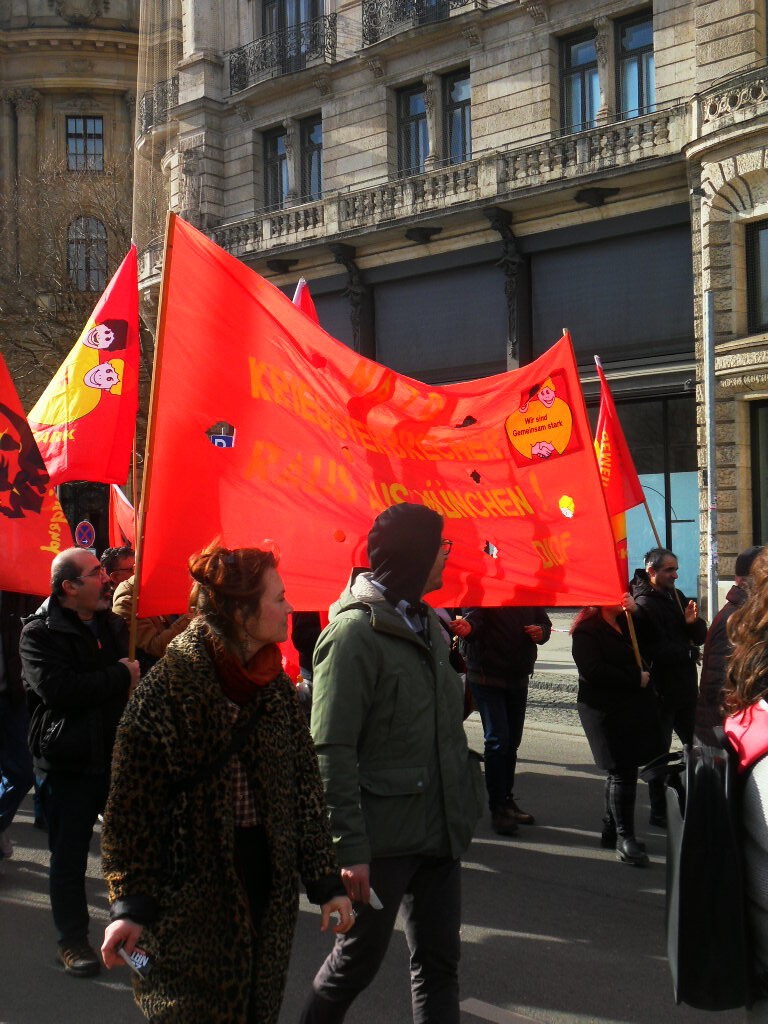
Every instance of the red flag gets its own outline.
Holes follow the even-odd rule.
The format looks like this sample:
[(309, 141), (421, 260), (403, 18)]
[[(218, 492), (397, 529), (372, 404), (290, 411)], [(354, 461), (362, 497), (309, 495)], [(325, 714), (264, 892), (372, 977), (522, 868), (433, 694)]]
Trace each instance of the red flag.
[(319, 323), (317, 312), (306, 281), (303, 277), (299, 279), (293, 298), (293, 304), (299, 308), (316, 323)]
[(110, 486), (109, 509), (109, 546), (114, 547), (129, 546), (135, 549), (135, 526), (134, 507), (128, 500), (123, 492), (115, 483)]
[(53, 484), (81, 480), (109, 483), (126, 483), (138, 405), (138, 378), (139, 356), (137, 262), (135, 245), (130, 250), (99, 301), (78, 340), (29, 415), (29, 421)]
[(612, 516), (643, 503), (645, 498), (615, 407), (611, 392), (598, 357), (594, 357), (601, 386), (601, 397), (595, 436), (595, 447), (608, 510)]
[(31, 594), (45, 594), (50, 592), (50, 570), (52, 558), (61, 550), (73, 546), (71, 531), (52, 486), (4, 360), (0, 357), (0, 552), (0, 589)]
[(139, 606), (141, 617), (182, 608), (189, 589), (187, 558), (217, 536), (228, 546), (255, 545), (270, 537), (278, 544), (290, 602), (299, 610), (326, 609), (339, 594), (352, 566), (366, 564), (366, 537), (376, 513), (396, 502), (423, 503), (445, 516), (444, 535), (454, 542), (441, 591), (429, 596), (437, 606), (533, 604), (551, 605), (616, 604), (623, 592), (617, 569), (603, 559), (613, 542), (571, 341), (567, 336), (529, 366), (493, 377), (438, 388), (422, 384), (366, 359), (313, 324), (281, 292), (173, 214), (169, 221), (148, 450)]
[(595, 449), (607, 507), (611, 519), (617, 557), (624, 581), (628, 581), (629, 574), (626, 520), (625, 512), (644, 501), (644, 494), (615, 407), (610, 389), (604, 374), (599, 357), (594, 357), (601, 386), (601, 396), (595, 436)]

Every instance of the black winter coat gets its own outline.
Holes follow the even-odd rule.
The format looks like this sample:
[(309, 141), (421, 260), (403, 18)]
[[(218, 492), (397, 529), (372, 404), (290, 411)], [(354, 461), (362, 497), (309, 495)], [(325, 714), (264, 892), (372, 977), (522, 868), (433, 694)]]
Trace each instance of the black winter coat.
[(730, 616), (745, 603), (748, 595), (746, 590), (735, 584), (728, 592), (725, 604), (715, 617), (707, 633), (704, 646), (698, 703), (696, 713), (696, 723), (695, 730), (697, 737), (711, 746), (717, 742), (712, 731), (716, 726), (722, 725), (724, 717), (720, 710), (722, 695), (722, 689), (726, 680), (726, 672), (727, 662), (733, 649), (727, 634), (727, 626)]
[(679, 707), (695, 703), (698, 691), (697, 662), (700, 646), (706, 638), (707, 626), (705, 621), (699, 616), (692, 625), (686, 624), (683, 610), (690, 600), (680, 590), (663, 594), (652, 587), (645, 570), (638, 569), (631, 583), (631, 592), (638, 606), (637, 618), (643, 625), (643, 639), (639, 641), (643, 658), (651, 667), (651, 682), (662, 703), (668, 707)]
[(572, 651), (579, 675), (579, 684), (577, 708), (597, 767), (606, 770), (629, 768), (645, 764), (664, 750), (656, 695), (650, 686), (640, 687), (641, 676), (623, 617), (617, 620), (622, 632), (617, 632), (599, 614), (581, 622), (573, 632)]
[(530, 676), (536, 663), (538, 645), (524, 632), (525, 625), (541, 625), (543, 632), (542, 644), (550, 639), (552, 624), (544, 608), (535, 607), (499, 607), (495, 608), (463, 608), (463, 615), (473, 628), (465, 643), (465, 657), (468, 671), (505, 681), (511, 681)]
[(21, 633), (20, 654), (30, 714), (30, 744), (37, 772), (45, 773), (50, 770), (91, 774), (108, 773), (116, 730), (127, 700), (130, 674), (126, 666), (118, 663), (120, 658), (128, 657), (128, 633), (124, 621), (110, 611), (98, 611), (94, 617), (97, 627), (98, 639), (73, 611), (64, 609), (53, 595), (25, 623)]

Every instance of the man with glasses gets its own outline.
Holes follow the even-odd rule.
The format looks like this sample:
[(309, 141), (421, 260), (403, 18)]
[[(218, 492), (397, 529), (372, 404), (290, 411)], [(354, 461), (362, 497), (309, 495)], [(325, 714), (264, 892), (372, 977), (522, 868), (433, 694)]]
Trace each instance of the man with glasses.
[(94, 824), (106, 801), (112, 750), (117, 725), (129, 695), (139, 680), (139, 663), (127, 658), (128, 636), (125, 623), (109, 610), (111, 593), (107, 573), (91, 551), (75, 547), (58, 553), (51, 565), (51, 595), (25, 623), (21, 633), (20, 653), (30, 712), (29, 740), (37, 775), (44, 777), (41, 794), (49, 829), (50, 869), (49, 889), (54, 922), (59, 935), (58, 957), (67, 973), (81, 978), (99, 973), (99, 961), (88, 940), (89, 919), (85, 885), (88, 852)]
[(314, 653), (312, 726), (342, 878), (358, 915), (354, 929), (340, 937), (316, 977), (301, 1019), (303, 1024), (331, 1024), (342, 1021), (353, 1000), (374, 978), (386, 952), (398, 913), (402, 907), (410, 954), (413, 1014), (416, 1024), (459, 1024), (458, 981), (461, 856), (469, 843), (484, 802), (479, 763), (468, 749), (463, 727), (464, 687), (449, 663), (449, 651), (436, 615), (421, 598), (440, 587), (451, 543), (442, 537), (443, 518), (424, 506), (406, 503), (393, 506), (379, 514), (368, 536), (369, 572), (357, 570), (344, 594), (330, 610), (330, 623), (318, 640)]
[(135, 552), (128, 546), (121, 547), (108, 547), (102, 552), (101, 563), (108, 577), (113, 593), (121, 583), (133, 576), (135, 567)]

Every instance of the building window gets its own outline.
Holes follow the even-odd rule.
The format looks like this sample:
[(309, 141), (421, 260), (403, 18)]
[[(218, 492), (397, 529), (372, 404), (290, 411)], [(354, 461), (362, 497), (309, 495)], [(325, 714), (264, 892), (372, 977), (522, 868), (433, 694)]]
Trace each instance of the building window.
[(305, 201), (319, 201), (322, 196), (322, 121), (319, 115), (304, 119), (300, 124), (301, 180), (301, 198)]
[(317, 55), (318, 45), (322, 45), (315, 23), (319, 17), (317, 0), (265, 0), (263, 7), (263, 35), (274, 37), (270, 50), (274, 58), (274, 63), (284, 74), (303, 70), (306, 66), (308, 56)]
[(398, 91), (397, 97), (398, 163), (399, 175), (405, 176), (423, 173), (425, 169), (425, 161), (428, 154), (428, 137), (425, 89), (422, 85)]
[(618, 22), (616, 26), (617, 38), (617, 67), (620, 114), (627, 119), (655, 111), (655, 88), (653, 40), (653, 21), (650, 12)]
[(563, 90), (562, 103), (562, 127), (565, 132), (581, 131), (595, 126), (597, 113), (600, 106), (600, 94), (595, 30), (590, 30), (577, 36), (571, 36), (561, 41), (562, 86)]
[(69, 171), (100, 171), (104, 169), (103, 158), (104, 154), (103, 137), (103, 118), (99, 117), (68, 116), (66, 120), (67, 130), (67, 167)]
[(752, 543), (761, 545), (768, 542), (768, 401), (750, 402), (752, 483), (753, 527)]
[(748, 330), (750, 334), (768, 331), (768, 219), (748, 224), (746, 228), (746, 265), (748, 320)]
[(100, 220), (92, 217), (78, 217), (70, 223), (68, 231), (68, 273), (74, 288), (82, 292), (102, 292), (106, 286), (107, 266), (107, 238), (105, 226)]
[(278, 209), (284, 205), (288, 190), (288, 170), (286, 152), (286, 131), (283, 127), (264, 133), (264, 170), (265, 192), (265, 206), (267, 210)]
[(443, 79), (444, 89), (444, 127), (445, 141), (444, 152), (449, 163), (455, 164), (470, 160), (472, 156), (470, 72), (467, 68), (447, 76)]

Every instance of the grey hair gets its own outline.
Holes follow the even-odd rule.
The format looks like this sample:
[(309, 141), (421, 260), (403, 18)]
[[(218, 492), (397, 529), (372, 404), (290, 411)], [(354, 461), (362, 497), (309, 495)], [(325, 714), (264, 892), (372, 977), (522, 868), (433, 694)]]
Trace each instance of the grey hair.
[(67, 581), (74, 581), (80, 577), (80, 567), (75, 557), (85, 549), (77, 547), (72, 547), (59, 552), (54, 558), (51, 565), (51, 594), (58, 597), (64, 596), (63, 583)]
[(656, 571), (660, 568), (664, 559), (671, 557), (677, 560), (677, 556), (670, 549), (659, 547), (648, 550), (644, 557), (644, 561), (646, 569), (652, 569)]

